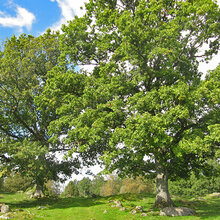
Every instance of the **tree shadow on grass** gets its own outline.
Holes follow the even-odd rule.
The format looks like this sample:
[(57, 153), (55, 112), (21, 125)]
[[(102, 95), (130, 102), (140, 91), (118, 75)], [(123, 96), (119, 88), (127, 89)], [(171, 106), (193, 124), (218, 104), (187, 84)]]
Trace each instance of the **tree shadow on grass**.
[(201, 219), (205, 219), (211, 217), (214, 219), (220, 219), (220, 199), (215, 198), (211, 198), (213, 199), (210, 199), (199, 207), (200, 211), (199, 209), (198, 214), (199, 215)]
[(109, 200), (131, 201), (135, 202), (145, 198), (155, 198), (155, 195), (149, 194), (120, 194), (122, 195), (117, 195), (105, 197), (91, 198), (73, 198), (69, 197), (65, 198), (46, 198), (48, 197), (37, 199), (27, 199), (20, 201), (15, 201), (7, 203), (12, 209), (36, 208), (41, 207), (39, 206), (45, 207), (48, 209), (61, 209), (75, 207), (87, 207), (100, 205), (105, 204), (107, 204)]
[(121, 201), (125, 200), (128, 201), (132, 202), (131, 201), (135, 202), (136, 201), (140, 201), (141, 199), (148, 198), (155, 198), (155, 195), (153, 194), (135, 194), (125, 193), (127, 194), (123, 194), (111, 196), (105, 197), (106, 199), (111, 200), (123, 200)]
[(186, 207), (191, 208), (195, 210), (197, 214), (196, 216), (199, 216), (201, 220), (202, 219), (206, 219), (211, 217), (214, 219), (220, 219), (220, 199), (216, 198), (211, 198), (213, 199), (199, 200), (195, 200), (179, 199), (175, 200), (175, 205), (178, 207)]
[(115, 204), (112, 202), (117, 200), (123, 203), (121, 204), (129, 210), (133, 208), (138, 205), (141, 205), (145, 211), (146, 210), (152, 209), (155, 201), (155, 195), (153, 194), (133, 194), (128, 193), (124, 194), (121, 194), (112, 196), (104, 197), (107, 201), (105, 202), (109, 203), (110, 206)]
[(41, 198), (39, 199), (33, 199), (7, 203), (12, 209), (15, 208), (25, 209), (26, 208), (36, 208), (41, 207), (39, 206), (45, 207), (48, 209), (61, 209), (73, 207), (87, 207), (104, 204), (97, 199), (87, 198)]
[(13, 195), (17, 193), (13, 192), (8, 192), (0, 191), (1, 196), (5, 194), (8, 195)]

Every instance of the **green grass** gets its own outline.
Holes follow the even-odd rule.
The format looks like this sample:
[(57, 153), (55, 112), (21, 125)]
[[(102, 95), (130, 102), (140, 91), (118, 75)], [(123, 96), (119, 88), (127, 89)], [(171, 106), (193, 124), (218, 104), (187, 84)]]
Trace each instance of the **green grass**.
[[(159, 210), (155, 209), (153, 210), (152, 207), (156, 196), (150, 194), (146, 195), (142, 195), (128, 194), (108, 197), (92, 198), (57, 198), (29, 199), (29, 196), (24, 194), (9, 194), (5, 193), (0, 195), (0, 203), (6, 203), (14, 211), (17, 209), (21, 209), (24, 211), (18, 211), (13, 213), (14, 219), (34, 219), (69, 220), (67, 219), (76, 220), (121, 220), (144, 219), (161, 220), (170, 219), (170, 217), (166, 217), (158, 216)], [(174, 201), (177, 206), (182, 206), (196, 209), (197, 214), (196, 216), (182, 217), (172, 217), (172, 219), (185, 219), (189, 220), (206, 219), (220, 219), (220, 198), (212, 198), (206, 197), (205, 200), (189, 200), (177, 198)], [(144, 217), (139, 214), (129, 214), (130, 210), (137, 205), (139, 205), (143, 207), (148, 216)], [(120, 200), (127, 211), (119, 211), (119, 208), (111, 207), (112, 203), (109, 203), (110, 200)], [(39, 206), (45, 207), (44, 209), (38, 210)], [(107, 213), (103, 212), (107, 209)], [(153, 211), (151, 214), (150, 211)]]

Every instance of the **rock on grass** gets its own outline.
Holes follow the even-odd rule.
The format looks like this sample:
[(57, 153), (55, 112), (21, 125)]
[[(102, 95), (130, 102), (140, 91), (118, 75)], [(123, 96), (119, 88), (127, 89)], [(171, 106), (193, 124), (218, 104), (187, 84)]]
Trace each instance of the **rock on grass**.
[(163, 209), (160, 212), (160, 216), (187, 216), (196, 215), (196, 213), (193, 209), (182, 207), (167, 207)]

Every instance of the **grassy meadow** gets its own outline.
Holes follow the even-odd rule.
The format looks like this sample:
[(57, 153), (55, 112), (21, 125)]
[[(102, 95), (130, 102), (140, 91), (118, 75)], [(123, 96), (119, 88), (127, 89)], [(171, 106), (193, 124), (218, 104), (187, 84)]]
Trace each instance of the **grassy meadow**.
[[(159, 209), (152, 209), (155, 199), (155, 195), (150, 194), (146, 195), (127, 194), (107, 197), (91, 198), (52, 198), (30, 199), (29, 196), (23, 193), (2, 193), (0, 196), (0, 203), (4, 203), (10, 206), (14, 219), (37, 219), (64, 220), (68, 219), (75, 220), (109, 220), (150, 219), (154, 220), (159, 219), (188, 219), (194, 220), (199, 219), (220, 219), (220, 198), (206, 197), (203, 199), (187, 199), (175, 198), (174, 201), (177, 206), (182, 206), (196, 209), (197, 214), (196, 216), (182, 217), (169, 217), (159, 216)], [(144, 210), (149, 216), (143, 216), (139, 213), (135, 214), (130, 214), (130, 210), (136, 206), (142, 206)], [(119, 211), (120, 208), (112, 207), (112, 203), (109, 203), (110, 200), (120, 200), (127, 211)]]

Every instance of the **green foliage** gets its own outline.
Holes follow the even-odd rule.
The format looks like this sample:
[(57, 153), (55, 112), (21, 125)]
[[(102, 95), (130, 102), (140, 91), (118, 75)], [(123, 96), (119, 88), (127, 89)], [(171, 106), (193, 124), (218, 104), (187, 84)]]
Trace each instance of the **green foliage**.
[(3, 185), (4, 179), (2, 178), (0, 178), (0, 192), (4, 191), (3, 190)]
[(101, 196), (101, 189), (103, 186), (105, 182), (104, 177), (102, 176), (96, 175), (92, 181), (91, 183), (90, 192), (92, 196)]
[(7, 39), (3, 44), (0, 54), (0, 133), (0, 152), (1, 174), (5, 175), (15, 169), (21, 173), (26, 175), (32, 177), (36, 184), (43, 186), (43, 184), (49, 180), (56, 180), (60, 179), (58, 174), (62, 174), (64, 178), (72, 173), (79, 165), (77, 160), (71, 159), (67, 161), (58, 161), (55, 156), (56, 151), (62, 152), (62, 146), (53, 144), (49, 142), (51, 136), (48, 131), (48, 126), (50, 122), (57, 118), (56, 113), (56, 108), (52, 105), (44, 105), (40, 102), (47, 78), (47, 73), (51, 71), (54, 67), (58, 65), (58, 59), (60, 55), (59, 44), (59, 33), (52, 33), (49, 29), (46, 33), (36, 38), (30, 35), (23, 34), (18, 37), (13, 36), (11, 39)]
[(79, 194), (79, 196), (83, 197), (87, 197), (91, 196), (91, 181), (88, 177), (84, 177), (81, 181), (78, 182), (77, 186)]
[(65, 188), (63, 193), (62, 194), (63, 196), (70, 197), (78, 197), (79, 195), (78, 187), (77, 186), (78, 183), (75, 179), (74, 181), (70, 181), (66, 187)]
[(174, 195), (186, 197), (190, 197), (190, 198), (194, 197), (203, 196), (216, 192), (220, 192), (220, 177), (218, 176), (207, 177), (205, 176), (196, 177), (194, 173), (192, 173), (189, 179), (181, 179), (177, 181), (170, 181), (169, 184), (170, 193)]
[(102, 187), (100, 192), (102, 196), (105, 196), (116, 195), (120, 193), (120, 189), (122, 185), (122, 180), (115, 175), (110, 175), (103, 186)]
[[(198, 70), (198, 56), (203, 61), (208, 61), (219, 51), (220, 43), (220, 10), (215, 1), (156, 0), (124, 1), (108, 1), (90, 0), (86, 7), (87, 11), (84, 17), (75, 19), (64, 26), (61, 35), (48, 32), (36, 38), (24, 35), (6, 40), (0, 53), (0, 148), (1, 176), (14, 169), (33, 177), (35, 182), (41, 186), (49, 180), (58, 180), (60, 172), (64, 178), (80, 167), (79, 160), (80, 156), (84, 165), (92, 165), (94, 160), (105, 163), (105, 173), (111, 173), (115, 170), (122, 176), (164, 175), (163, 187), (157, 187), (158, 191), (167, 188), (167, 177), (174, 179), (180, 176), (189, 176), (192, 169), (196, 172), (206, 174), (212, 169), (212, 165), (206, 161), (210, 158), (219, 159), (219, 141), (220, 113), (219, 109), (220, 67), (208, 74), (205, 80), (201, 80), (201, 74)], [(104, 195), (118, 194), (122, 183), (115, 179), (106, 181)], [(85, 178), (77, 184), (80, 196), (91, 196), (91, 180)], [(65, 152), (69, 159), (61, 162), (56, 159), (55, 152)], [(199, 48), (208, 43), (208, 47), (202, 53)], [(94, 66), (90, 71), (82, 70), (89, 65)], [(75, 70), (76, 65), (80, 66), (80, 72)], [(76, 158), (72, 153), (78, 153)]]
[(25, 176), (20, 175), (22, 174), (16, 173), (12, 173), (12, 174), (4, 179), (3, 186), (3, 190), (7, 192), (14, 192), (21, 191), (25, 192), (29, 187), (33, 187), (33, 179), (29, 177)]

